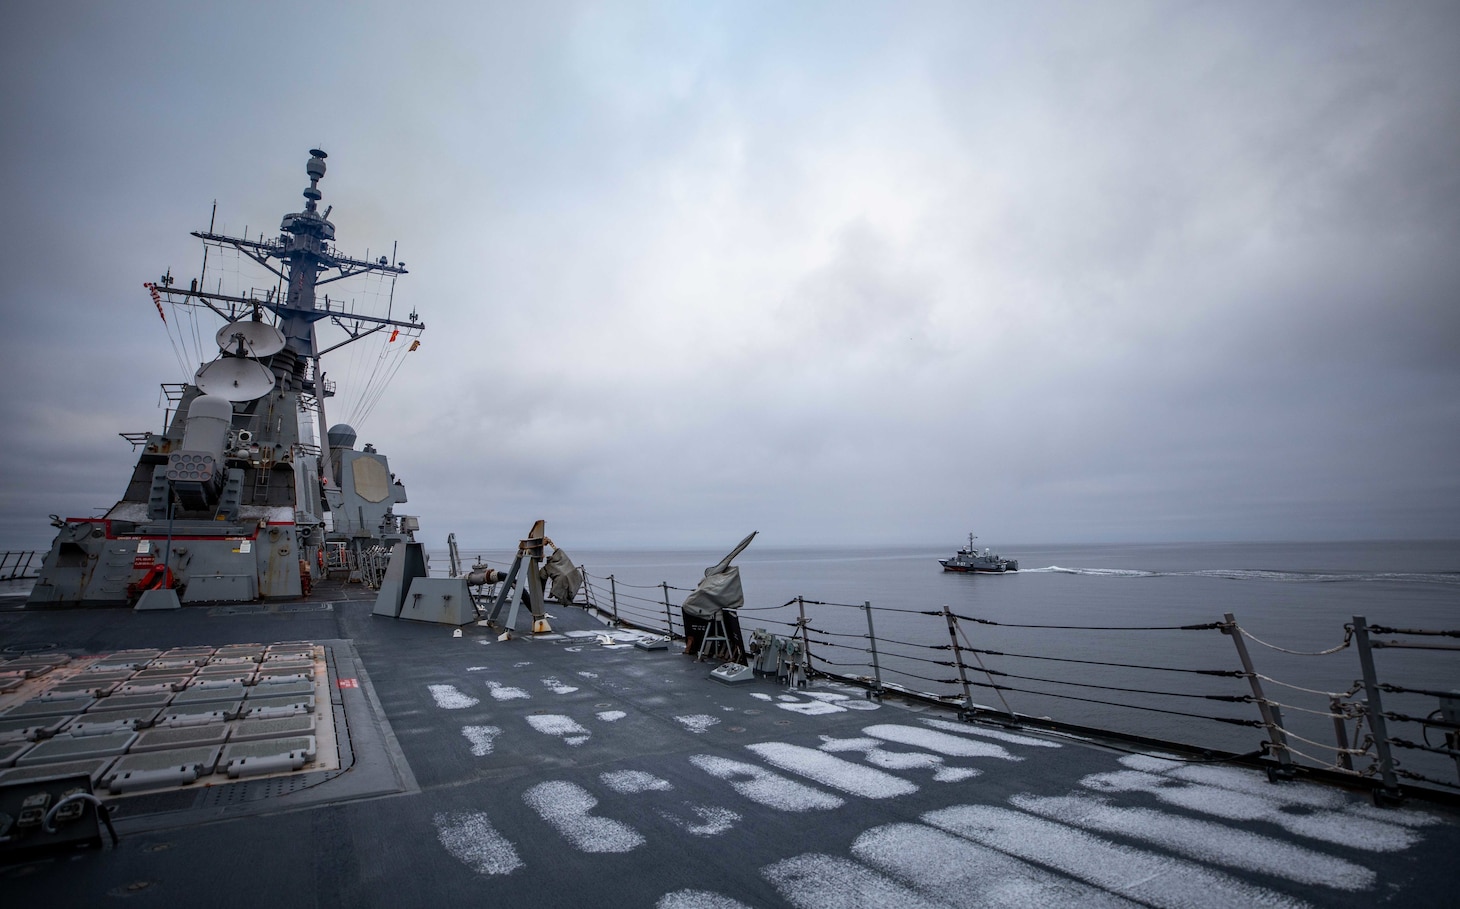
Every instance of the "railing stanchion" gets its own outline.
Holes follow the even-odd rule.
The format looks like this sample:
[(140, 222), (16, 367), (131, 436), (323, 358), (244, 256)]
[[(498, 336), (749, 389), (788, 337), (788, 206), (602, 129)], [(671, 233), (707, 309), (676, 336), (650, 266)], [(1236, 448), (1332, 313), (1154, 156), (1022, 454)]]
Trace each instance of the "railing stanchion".
[(964, 707), (959, 713), (960, 719), (968, 720), (972, 718), (975, 712), (975, 707), (971, 695), (971, 691), (957, 636), (957, 621), (946, 603), (942, 610), (947, 626), (955, 662), (959, 676), (964, 698)]
[(883, 694), (875, 633), (873, 625), (872, 612), (870, 601), (864, 601), (864, 609), (867, 620), (872, 662), (874, 673), (874, 686), (868, 693), (868, 699), (880, 700)]
[(667, 582), (661, 582), (666, 613), (666, 618), (668, 629), (668, 635), (672, 640), (674, 636), (674, 631), (673, 620)]
[(1224, 616), (1225, 626), (1220, 630), (1232, 638), (1245, 674), (1249, 682), (1279, 761), (1280, 767), (1276, 775), (1269, 773), (1270, 779), (1291, 779), (1294, 775), (1291, 756), (1282, 722), (1280, 709), (1266, 698), (1238, 624), (1233, 614), (1227, 612)]
[(610, 582), (611, 594), (611, 604), (612, 616), (614, 625), (620, 624), (617, 602), (615, 576), (611, 574), (607, 577)]
[(1334, 715), (1332, 720), (1334, 729), (1337, 747), (1337, 763), (1343, 769), (1349, 771), (1353, 770), (1352, 756), (1349, 751), (1350, 747), (1346, 726), (1342, 714), (1342, 707), (1341, 698), (1337, 696), (1331, 696), (1329, 700), (1330, 713)]
[(805, 662), (803, 675), (805, 683), (809, 684), (812, 667), (812, 659), (809, 644), (809, 637), (808, 624), (806, 619), (804, 598), (798, 595), (797, 600), (799, 614), (798, 623), (798, 631), (802, 640), (802, 655)]
[(1354, 641), (1357, 648), (1366, 695), (1366, 710), (1375, 743), (1383, 784), (1382, 797), (1396, 801), (1401, 798), (1382, 705), (1366, 618), (1361, 616), (1353, 616)]

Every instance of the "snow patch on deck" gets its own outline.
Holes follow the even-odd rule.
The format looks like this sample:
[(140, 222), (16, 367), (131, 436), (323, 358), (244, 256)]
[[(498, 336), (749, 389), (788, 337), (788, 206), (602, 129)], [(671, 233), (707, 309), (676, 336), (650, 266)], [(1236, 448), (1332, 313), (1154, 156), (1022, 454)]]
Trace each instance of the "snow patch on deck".
[(470, 708), (478, 704), (480, 700), (462, 692), (453, 685), (443, 684), (428, 685), (429, 690), (438, 708), (450, 710)]
[(645, 838), (630, 826), (612, 819), (593, 816), (589, 813), (599, 802), (585, 789), (567, 781), (549, 781), (532, 787), (523, 794), (524, 801), (575, 848), (586, 853), (626, 853), (645, 843)]
[(438, 838), (449, 854), (481, 875), (504, 875), (524, 866), (514, 846), (495, 829), (484, 812), (445, 812), (436, 814), (433, 819)]

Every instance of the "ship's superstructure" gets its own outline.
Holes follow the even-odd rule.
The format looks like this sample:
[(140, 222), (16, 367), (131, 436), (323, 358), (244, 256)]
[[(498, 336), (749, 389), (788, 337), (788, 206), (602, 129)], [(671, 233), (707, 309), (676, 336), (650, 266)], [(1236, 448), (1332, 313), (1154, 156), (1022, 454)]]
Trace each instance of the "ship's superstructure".
[[(321, 370), (322, 354), (385, 330), (406, 345), (424, 329), (413, 311), (406, 320), (355, 312), (316, 294), (320, 285), (371, 272), (392, 278), (407, 273), (403, 263), (382, 257), (370, 262), (342, 255), (334, 249), (335, 225), (318, 208), (326, 154), (311, 150), (304, 210), (285, 215), (276, 239), (250, 239), (203, 231), (193, 233), (209, 247), (231, 248), (274, 274), (275, 287), (233, 294), (203, 290), (206, 271), (187, 288), (176, 287), (170, 274), (147, 286), (157, 300), (204, 308), (225, 321), (216, 334), (219, 357), (199, 368), (190, 383), (163, 385), (171, 408), (161, 433), (122, 433), (140, 454), (121, 500), (100, 518), (53, 518), (59, 530), (30, 597), (30, 605), (133, 602), (147, 589), (172, 589), (182, 603), (300, 596), (329, 564), (348, 565), (348, 554), (410, 538), (416, 519), (393, 512), (407, 497), (384, 456), (368, 445), (355, 451), (356, 430), (344, 424), (326, 430), (325, 401), (334, 391)], [(328, 318), (346, 337), (327, 347), (321, 346), (317, 324)], [(324, 446), (312, 442), (314, 425)]]

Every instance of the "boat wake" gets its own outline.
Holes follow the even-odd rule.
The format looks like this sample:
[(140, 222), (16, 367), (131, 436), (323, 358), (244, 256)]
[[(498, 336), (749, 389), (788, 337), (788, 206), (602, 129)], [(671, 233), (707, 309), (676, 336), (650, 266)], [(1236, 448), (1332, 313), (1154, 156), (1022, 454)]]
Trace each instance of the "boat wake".
[(1160, 571), (1133, 569), (1093, 568), (1073, 568), (1054, 565), (1042, 568), (1023, 569), (1020, 574), (1051, 573), (1118, 578), (1199, 577), (1225, 580), (1278, 582), (1285, 583), (1354, 583), (1379, 582), (1409, 584), (1427, 584), (1447, 586), (1460, 586), (1460, 572), (1314, 572), (1252, 569), (1219, 569), (1176, 571)]

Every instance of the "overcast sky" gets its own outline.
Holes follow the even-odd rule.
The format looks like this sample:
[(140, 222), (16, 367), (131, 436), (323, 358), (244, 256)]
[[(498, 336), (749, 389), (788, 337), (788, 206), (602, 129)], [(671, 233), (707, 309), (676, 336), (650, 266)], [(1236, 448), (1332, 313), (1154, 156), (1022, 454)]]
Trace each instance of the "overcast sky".
[[(0, 546), (45, 548), (49, 514), (97, 515), (120, 497), (135, 460), (119, 431), (161, 430), (158, 384), (186, 379), (185, 365), (141, 285), (165, 271), (195, 276), (213, 201), (220, 231), (275, 234), (282, 213), (299, 210), (309, 148), (329, 151), (324, 191), (343, 251), (374, 257), (396, 243), (410, 273), (394, 288), (397, 313), (415, 308), (428, 328), (358, 431), (391, 458), (429, 545), (512, 546), (536, 517), (564, 547), (732, 545), (752, 529), (763, 544), (956, 543), (972, 530), (988, 543), (1460, 537), (1460, 4), (1444, 3), (348, 3), (15, 2), (0, 15), (3, 230)], [(342, 389), (330, 416), (349, 413), (348, 383), (379, 346), (325, 359)]]

